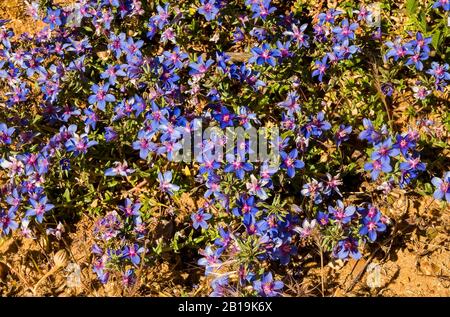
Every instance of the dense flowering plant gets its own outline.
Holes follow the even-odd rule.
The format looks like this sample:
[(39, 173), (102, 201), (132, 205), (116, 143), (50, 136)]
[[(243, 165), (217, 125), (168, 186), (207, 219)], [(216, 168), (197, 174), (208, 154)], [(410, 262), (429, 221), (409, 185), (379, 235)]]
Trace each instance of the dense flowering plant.
[[(164, 252), (177, 252), (184, 247), (194, 249), (199, 257), (186, 260), (201, 266), (210, 282), (211, 296), (245, 295), (274, 296), (283, 295), (284, 273), (305, 254), (319, 248), (328, 259), (360, 259), (372, 243), (389, 235), (392, 223), (373, 197), (385, 197), (396, 187), (450, 202), (450, 175), (448, 171), (449, 93), (450, 32), (446, 25), (450, 7), (449, 1), (430, 2), (418, 15), (416, 1), (409, 1), (408, 13), (414, 27), (407, 31), (393, 30), (375, 7), (348, 0), (346, 8), (318, 8), (302, 1), (240, 0), (145, 1), (135, 0), (82, 0), (66, 7), (47, 2), (30, 4), (30, 14), (47, 25), (36, 34), (14, 35), (5, 19), (0, 21), (0, 236), (19, 232), (29, 238), (46, 231), (48, 235), (64, 234), (59, 222), (74, 218), (74, 211), (95, 215), (92, 268), (102, 283), (121, 281), (126, 288), (138, 283), (137, 269), (150, 265)], [(279, 153), (274, 161), (254, 155), (254, 129), (278, 127), (279, 137), (268, 141)], [(410, 93), (410, 102), (422, 108), (420, 115), (411, 107), (410, 123), (397, 122), (393, 108), (400, 93)], [(210, 126), (222, 130), (241, 128), (243, 138), (220, 154), (213, 149), (234, 140), (233, 134), (211, 134), (198, 140), (195, 136)], [(177, 219), (174, 236), (159, 239), (154, 226)], [(180, 215), (179, 201), (184, 194), (196, 198), (199, 209)], [(188, 148), (194, 147), (196, 158), (189, 161), (179, 159), (178, 151), (186, 148), (187, 136), (194, 136)], [(350, 192), (362, 186), (368, 195), (356, 200)], [(391, 4), (382, 2), (378, 10), (392, 10)], [(439, 122), (427, 118), (438, 113)]]

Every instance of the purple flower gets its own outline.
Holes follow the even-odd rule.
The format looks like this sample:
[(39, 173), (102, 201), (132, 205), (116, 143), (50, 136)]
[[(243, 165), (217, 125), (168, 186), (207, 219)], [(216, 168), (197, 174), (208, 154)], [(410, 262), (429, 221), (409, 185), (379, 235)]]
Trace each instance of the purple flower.
[(287, 175), (292, 179), (295, 175), (295, 169), (300, 169), (304, 168), (305, 165), (303, 161), (297, 159), (298, 157), (298, 153), (297, 149), (293, 149), (289, 154), (283, 151), (280, 152), (281, 160), (282, 158), (281, 168), (285, 168), (287, 171)]
[(442, 178), (434, 177), (432, 178), (431, 182), (436, 188), (433, 197), (438, 200), (443, 200), (444, 196), (446, 201), (450, 203), (450, 171), (444, 174)]
[(162, 174), (159, 171), (158, 174), (159, 189), (164, 192), (170, 194), (168, 195), (173, 195), (175, 191), (176, 193), (180, 188), (179, 186), (171, 183), (172, 179), (172, 171), (167, 171)]
[(200, 258), (197, 263), (198, 265), (205, 266), (205, 275), (210, 275), (215, 269), (219, 267), (221, 262), (219, 259), (219, 255), (215, 252), (212, 250), (211, 246), (207, 246), (204, 250), (199, 251), (199, 254), (203, 256), (203, 258)]
[(259, 294), (259, 295), (267, 297), (274, 297), (280, 294), (280, 290), (284, 287), (284, 283), (281, 281), (275, 281), (274, 282), (273, 277), (271, 272), (264, 274), (261, 280), (257, 280), (253, 282), (253, 287)]
[(412, 89), (414, 93), (414, 97), (417, 99), (422, 100), (426, 99), (427, 96), (431, 94), (431, 90), (427, 89), (426, 87), (420, 86), (413, 86)]
[(118, 135), (116, 131), (111, 127), (105, 127), (105, 131), (104, 135), (105, 139), (106, 142), (110, 142), (116, 140), (118, 137)]
[(207, 21), (209, 21), (214, 20), (216, 16), (219, 12), (219, 8), (216, 5), (216, 1), (214, 0), (201, 0), (201, 5), (198, 9), (198, 13), (203, 15)]
[(151, 18), (152, 22), (154, 22), (157, 27), (162, 30), (164, 27), (165, 26), (170, 23), (169, 20), (170, 15), (169, 10), (169, 3), (166, 3), (164, 7), (164, 8), (159, 5), (157, 7), (157, 12), (159, 13)]
[(198, 229), (200, 227), (204, 229), (207, 229), (208, 227), (207, 220), (211, 219), (212, 215), (207, 213), (205, 213), (203, 208), (201, 208), (198, 212), (191, 215), (191, 221), (192, 219), (194, 229)]
[(254, 175), (250, 175), (250, 182), (246, 183), (246, 187), (250, 195), (255, 195), (262, 200), (266, 200), (268, 197), (267, 193), (265, 192), (264, 188), (268, 183), (268, 181), (263, 179), (257, 179)]
[(281, 55), (280, 51), (276, 49), (272, 49), (269, 44), (265, 43), (264, 43), (261, 48), (259, 47), (255, 47), (251, 49), (253, 56), (249, 59), (248, 63), (255, 63), (258, 65), (262, 65), (266, 63), (273, 67), (277, 66), (276, 65), (276, 57), (281, 57)]
[(360, 259), (361, 258), (361, 254), (358, 249), (358, 241), (352, 237), (348, 237), (348, 238), (344, 240), (340, 240), (337, 245), (333, 252), (334, 256), (339, 258), (340, 259), (347, 259), (349, 255), (356, 260)]
[(338, 187), (339, 186), (343, 184), (342, 180), (338, 177), (340, 177), (340, 174), (335, 175), (337, 176), (332, 176), (328, 173), (326, 175), (327, 177), (327, 181), (325, 181), (325, 185), (324, 194), (329, 195), (331, 195), (333, 190), (335, 192), (342, 197), (342, 195)]
[(298, 232), (302, 238), (308, 238), (313, 233), (314, 229), (317, 225), (317, 221), (316, 219), (312, 219), (310, 222), (308, 219), (304, 219), (304, 220), (301, 227), (300, 226), (295, 228), (294, 227), (294, 231)]
[(95, 84), (92, 85), (91, 89), (94, 94), (90, 96), (89, 96), (88, 100), (89, 104), (96, 104), (99, 109), (103, 111), (105, 111), (106, 102), (113, 102), (116, 100), (114, 96), (113, 95), (108, 93), (109, 85), (109, 83), (106, 83), (100, 86)]
[(36, 220), (38, 223), (42, 223), (44, 214), (54, 208), (55, 206), (47, 203), (47, 198), (46, 196), (42, 196), (41, 198), (34, 200), (36, 199), (30, 199), (30, 203), (32, 207), (32, 208), (28, 210), (25, 214), (25, 217), (34, 216), (36, 216)]

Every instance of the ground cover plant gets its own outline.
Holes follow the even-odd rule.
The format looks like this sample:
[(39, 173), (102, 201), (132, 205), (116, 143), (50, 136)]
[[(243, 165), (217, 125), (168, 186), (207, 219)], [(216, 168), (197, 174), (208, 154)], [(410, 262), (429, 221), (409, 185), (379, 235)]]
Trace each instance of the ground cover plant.
[[(449, 108), (450, 58), (450, 3), (446, 1), (363, 2), (359, 1), (183, 0), (177, 1), (91, 0), (57, 2), (25, 2), (27, 14), (43, 27), (31, 33), (16, 34), (6, 16), (0, 23), (0, 238), (7, 247), (0, 259), (2, 294), (58, 295), (68, 288), (66, 294), (179, 295), (210, 296), (289, 296), (334, 294), (339, 281), (332, 282), (330, 268), (365, 261), (361, 273), (377, 269), (389, 256), (395, 241), (426, 235), (426, 252), (448, 251), (448, 204), (450, 200)], [(410, 207), (397, 205), (402, 199), (425, 205), (422, 217), (405, 219)], [(20, 264), (8, 263), (8, 253), (27, 245), (35, 254), (17, 254)], [(443, 283), (448, 283), (447, 265), (431, 271)], [(368, 293), (379, 295), (384, 286), (377, 277)], [(360, 274), (346, 290), (351, 291), (361, 278)], [(263, 155), (264, 144), (273, 155)], [(164, 285), (168, 277), (175, 285)], [(163, 271), (163, 264), (174, 267)]]

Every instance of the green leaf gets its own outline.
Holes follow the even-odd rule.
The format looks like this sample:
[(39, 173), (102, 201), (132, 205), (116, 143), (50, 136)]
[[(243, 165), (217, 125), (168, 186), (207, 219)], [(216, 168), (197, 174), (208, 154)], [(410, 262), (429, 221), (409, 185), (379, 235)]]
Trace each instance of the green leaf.
[(414, 16), (416, 13), (418, 7), (417, 0), (407, 0), (406, 7), (407, 12), (408, 16)]
[(441, 32), (439, 31), (437, 31), (433, 34), (432, 38), (432, 42), (431, 43), (433, 47), (437, 50), (439, 50), (440, 43), (441, 37)]
[(66, 202), (70, 202), (71, 200), (69, 187), (68, 189), (67, 187), (63, 195), (63, 196), (66, 200)]

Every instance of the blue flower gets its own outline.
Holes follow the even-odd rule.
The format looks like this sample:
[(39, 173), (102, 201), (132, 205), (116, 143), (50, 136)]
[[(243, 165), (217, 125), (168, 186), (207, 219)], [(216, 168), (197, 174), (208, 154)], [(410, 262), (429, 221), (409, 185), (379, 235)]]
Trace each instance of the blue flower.
[(282, 158), (281, 168), (285, 168), (287, 171), (287, 175), (292, 179), (295, 175), (295, 169), (300, 169), (304, 168), (305, 165), (303, 161), (297, 159), (298, 157), (298, 153), (297, 149), (293, 149), (289, 154), (283, 151), (280, 152), (281, 160)]
[(364, 118), (363, 121), (363, 125), (365, 130), (361, 131), (358, 137), (358, 138), (362, 140), (366, 140), (370, 143), (375, 144), (379, 143), (382, 139), (383, 135), (387, 134), (387, 130), (385, 126), (384, 125), (381, 131), (375, 130), (375, 129), (372, 123), (369, 119)]
[(173, 195), (175, 191), (176, 193), (180, 188), (179, 186), (171, 183), (172, 179), (172, 171), (167, 171), (162, 174), (159, 171), (158, 174), (159, 189), (166, 193), (170, 194), (168, 195)]
[(274, 281), (273, 277), (271, 272), (267, 272), (269, 273), (264, 274), (261, 280), (257, 280), (253, 282), (253, 287), (259, 294), (259, 295), (267, 297), (274, 297), (279, 295), (280, 294), (280, 290), (284, 288), (284, 283), (281, 281)]
[(53, 30), (56, 26), (60, 26), (62, 25), (61, 16), (61, 10), (59, 9), (55, 10), (49, 9), (47, 9), (47, 13), (45, 18), (42, 21), (50, 25), (50, 29)]
[(285, 31), (283, 34), (291, 37), (291, 41), (292, 40), (296, 42), (299, 48), (303, 47), (308, 48), (309, 46), (308, 39), (309, 41), (309, 36), (304, 34), (304, 32), (308, 25), (304, 24), (299, 28), (297, 25), (293, 24), (291, 26), (292, 31)]
[(231, 113), (225, 106), (220, 107), (220, 111), (216, 111), (214, 115), (213, 114), (213, 118), (219, 122), (220, 124), (221, 129), (225, 129), (224, 128), (233, 126), (233, 119), (235, 118), (235, 114)]
[(338, 130), (335, 134), (335, 139), (337, 146), (340, 146), (342, 143), (343, 142), (348, 140), (350, 135), (352, 131), (352, 127), (350, 126), (346, 126), (342, 124), (341, 124)]
[(5, 123), (0, 123), (0, 145), (8, 145), (12, 143), (11, 137), (15, 130), (15, 128), (11, 127), (9, 129)]
[(128, 168), (128, 165), (126, 161), (122, 162), (124, 163), (119, 162), (115, 162), (112, 164), (116, 166), (111, 168), (110, 168), (105, 171), (105, 176), (118, 176), (116, 175), (124, 176), (124, 177), (129, 175), (133, 173), (136, 170)]
[(131, 260), (132, 263), (137, 266), (140, 262), (140, 254), (144, 252), (145, 249), (137, 244), (133, 244), (129, 246), (125, 246), (125, 247), (122, 252), (122, 256), (127, 259)]
[(320, 26), (321, 25), (325, 22), (327, 22), (331, 24), (334, 24), (334, 18), (339, 15), (343, 13), (342, 11), (331, 8), (325, 13), (320, 13), (318, 16)]
[(434, 177), (432, 178), (431, 182), (436, 188), (435, 193), (434, 191), (433, 197), (438, 200), (442, 200), (445, 198), (446, 201), (450, 203), (450, 171), (444, 174), (442, 178)]
[(383, 161), (376, 159), (377, 160), (373, 160), (373, 162), (368, 162), (364, 164), (364, 170), (366, 171), (370, 171), (371, 173), (372, 180), (376, 180), (381, 172), (382, 171), (386, 173), (392, 172), (392, 168), (389, 162), (385, 160)]
[(393, 57), (395, 61), (406, 56), (407, 52), (407, 50), (401, 43), (401, 38), (397, 38), (394, 42), (389, 41), (385, 43), (387, 47), (388, 45), (389, 51), (385, 54), (384, 58), (387, 59)]
[(248, 63), (255, 63), (258, 65), (262, 65), (266, 63), (274, 67), (276, 66), (276, 57), (281, 57), (281, 55), (280, 51), (276, 49), (272, 49), (269, 44), (265, 43), (264, 43), (261, 48), (259, 47), (255, 47), (251, 49), (253, 56), (249, 59)]
[(220, 276), (216, 278), (211, 282), (211, 286), (213, 290), (213, 292), (208, 296), (213, 297), (224, 297), (229, 291), (229, 283), (228, 276)]
[(258, 208), (256, 207), (255, 198), (254, 196), (247, 196), (241, 195), (236, 202), (236, 207), (232, 209), (232, 212), (235, 216), (239, 217), (244, 215), (249, 214), (255, 215), (258, 211)]
[(344, 19), (341, 23), (341, 27), (336, 27), (332, 29), (332, 31), (336, 36), (339, 41), (342, 41), (350, 39), (352, 40), (355, 38), (354, 31), (359, 27), (358, 23), (355, 22), (351, 24), (350, 25), (348, 19)]
[(362, 226), (359, 232), (362, 235), (368, 235), (369, 239), (373, 242), (377, 239), (377, 232), (382, 232), (386, 230), (386, 226), (381, 220), (381, 213), (376, 211), (375, 215), (371, 216), (367, 216), (362, 219)]
[(444, 11), (450, 11), (450, 1), (448, 0), (438, 0), (433, 4), (433, 8), (437, 8), (442, 7)]
[(15, 217), (14, 208), (12, 208), (8, 211), (5, 211), (1, 209), (0, 210), (0, 237), (3, 235), (7, 235), (12, 231), (16, 230), (19, 227), (16, 221), (15, 223)]
[(31, 199), (29, 200), (32, 207), (32, 208), (28, 210), (25, 214), (25, 217), (34, 216), (36, 216), (36, 220), (38, 223), (42, 223), (44, 214), (54, 208), (55, 206), (47, 203), (47, 196), (43, 196), (38, 199)]
[(224, 169), (224, 172), (229, 173), (234, 172), (236, 176), (241, 181), (244, 177), (246, 172), (253, 170), (253, 165), (250, 163), (241, 161), (240, 157), (234, 158), (234, 155), (230, 154), (227, 154), (227, 161), (232, 162), (227, 164)]
[(440, 64), (436, 62), (432, 62), (431, 67), (432, 68), (428, 70), (427, 73), (433, 76), (438, 80), (450, 80), (450, 73), (448, 72), (449, 68), (449, 66), (448, 64), (440, 65)]
[(322, 59), (321, 61), (317, 60), (315, 62), (316, 69), (312, 72), (312, 77), (318, 76), (318, 80), (321, 82), (322, 82), (323, 76), (329, 67), (327, 63), (328, 55), (325, 55)]
[(332, 219), (341, 224), (346, 224), (350, 222), (356, 210), (357, 209), (353, 206), (349, 206), (345, 207), (344, 203), (341, 200), (337, 200), (337, 205), (336, 207), (328, 206), (328, 210), (331, 215)]
[(328, 224), (329, 223), (329, 219), (328, 214), (325, 213), (321, 211), (319, 211), (316, 218), (317, 218), (317, 222), (322, 226), (324, 226)]
[(408, 133), (404, 133), (404, 134), (396, 136), (396, 142), (393, 146), (393, 147), (398, 149), (403, 156), (406, 157), (408, 152), (410, 149), (414, 149), (416, 145), (415, 141), (411, 139), (409, 134)]
[(201, 208), (198, 212), (191, 215), (191, 221), (192, 219), (194, 229), (198, 229), (200, 227), (204, 229), (208, 229), (208, 225), (206, 221), (212, 218), (212, 215), (207, 213), (205, 213), (203, 208)]
[(373, 160), (380, 160), (383, 162), (390, 162), (390, 157), (394, 157), (400, 154), (400, 151), (396, 148), (392, 146), (392, 142), (390, 137), (384, 141), (379, 143), (374, 146), (374, 151), (371, 156), (372, 161)]
[(125, 203), (123, 206), (119, 206), (119, 210), (120, 210), (128, 217), (135, 217), (140, 215), (139, 212), (141, 205), (140, 203), (133, 203), (128, 197), (125, 201)]
[(358, 249), (358, 241), (351, 237), (346, 238), (348, 239), (340, 240), (338, 243), (333, 253), (335, 257), (337, 257), (340, 259), (346, 259), (350, 256), (356, 260), (360, 259), (362, 255), (361, 254)]
[(155, 152), (157, 148), (157, 145), (150, 140), (154, 137), (154, 132), (144, 131), (146, 130), (140, 130), (138, 134), (138, 141), (133, 142), (133, 149), (141, 151), (140, 152), (140, 158), (146, 160), (150, 152)]
[(113, 95), (108, 93), (109, 86), (109, 82), (104, 84), (100, 86), (95, 84), (92, 85), (91, 89), (94, 94), (90, 96), (89, 95), (88, 102), (91, 104), (96, 104), (99, 109), (103, 111), (105, 111), (106, 102), (113, 102), (116, 100), (114, 96)]
[(201, 5), (198, 10), (198, 13), (203, 15), (207, 21), (209, 21), (214, 20), (216, 16), (219, 12), (219, 8), (216, 5), (216, 1), (214, 0), (201, 0)]
[(199, 252), (203, 257), (198, 260), (197, 264), (203, 266), (205, 266), (205, 275), (209, 275), (214, 272), (214, 270), (218, 268), (221, 262), (219, 259), (219, 255), (215, 252), (212, 250), (211, 246), (207, 246), (204, 250), (199, 251)]
[(110, 85), (115, 85), (117, 82), (117, 76), (125, 77), (126, 76), (126, 72), (125, 71), (127, 66), (125, 65), (109, 65), (103, 73), (101, 73), (100, 78), (104, 79), (108, 79)]
[(270, 6), (271, 2), (271, 0), (257, 0), (259, 1), (246, 0), (246, 5), (251, 5), (251, 9), (253, 12), (253, 16), (251, 17), (255, 19), (259, 17), (261, 17), (264, 21), (268, 15), (272, 13), (276, 10), (276, 8)]
[(79, 136), (79, 135), (75, 134), (74, 136), (67, 141), (65, 143), (66, 150), (70, 152), (73, 152), (75, 156), (77, 156), (81, 154), (86, 154), (88, 149), (89, 148), (98, 144), (98, 142), (91, 140), (89, 140), (87, 134), (83, 134)]
[(415, 156), (411, 155), (411, 156), (406, 157), (406, 162), (402, 162), (399, 167), (401, 171), (414, 171), (412, 172), (425, 171), (426, 169), (426, 164), (422, 162), (421, 161), (419, 156)]
[(206, 73), (211, 65), (215, 63), (214, 62), (212, 59), (207, 60), (206, 62), (204, 61), (202, 56), (199, 56), (196, 63), (190, 63), (189, 66), (191, 68), (189, 72), (189, 75), (201, 75)]

